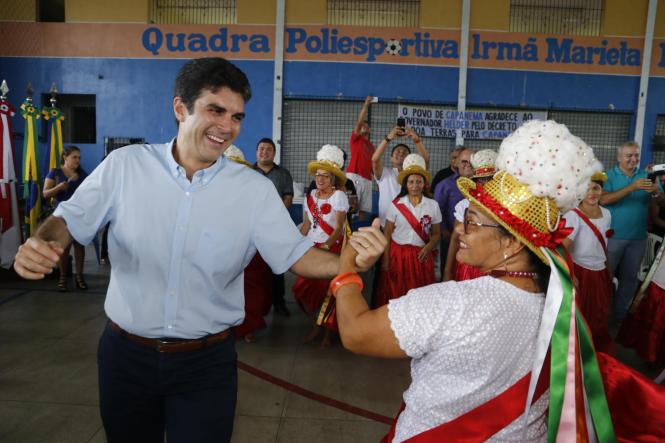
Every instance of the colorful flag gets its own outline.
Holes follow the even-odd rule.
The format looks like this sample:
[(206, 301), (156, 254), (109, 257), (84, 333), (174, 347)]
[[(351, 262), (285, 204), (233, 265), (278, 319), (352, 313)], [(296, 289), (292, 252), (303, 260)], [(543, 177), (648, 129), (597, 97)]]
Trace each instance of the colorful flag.
[(23, 146), (23, 159), (22, 178), (24, 190), (23, 195), (25, 202), (25, 237), (31, 236), (36, 232), (38, 225), (38, 221), (41, 210), (41, 193), (38, 154), (38, 150), (36, 129), (37, 121), (40, 116), (39, 112), (35, 107), (30, 96), (24, 100), (21, 106), (21, 113), (25, 121), (25, 130)]
[(62, 122), (65, 118), (60, 109), (55, 106), (55, 99), (52, 99), (52, 107), (46, 106), (42, 109), (42, 115), (48, 126), (47, 130), (48, 170), (49, 171), (55, 168), (59, 168), (61, 160), (63, 146), (62, 135)]
[(16, 191), (16, 177), (14, 165), (12, 142), (12, 124), (11, 119), (15, 114), (15, 110), (4, 96), (5, 90), (0, 97), (0, 220), (0, 267), (9, 268), (13, 262), (14, 257), (21, 242), (20, 228), (18, 210), (18, 201)]

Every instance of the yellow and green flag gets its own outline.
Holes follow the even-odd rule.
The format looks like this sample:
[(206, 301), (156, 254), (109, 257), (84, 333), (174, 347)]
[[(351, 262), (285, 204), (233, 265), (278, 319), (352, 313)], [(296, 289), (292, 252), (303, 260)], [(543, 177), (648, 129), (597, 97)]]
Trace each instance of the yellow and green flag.
[(26, 238), (32, 235), (36, 232), (38, 225), (38, 221), (41, 211), (41, 196), (39, 158), (39, 153), (37, 135), (37, 121), (41, 115), (34, 105), (31, 98), (27, 97), (21, 105), (21, 113), (25, 121), (25, 128), (23, 144), (23, 165), (22, 170), (23, 196), (25, 200), (25, 233)]

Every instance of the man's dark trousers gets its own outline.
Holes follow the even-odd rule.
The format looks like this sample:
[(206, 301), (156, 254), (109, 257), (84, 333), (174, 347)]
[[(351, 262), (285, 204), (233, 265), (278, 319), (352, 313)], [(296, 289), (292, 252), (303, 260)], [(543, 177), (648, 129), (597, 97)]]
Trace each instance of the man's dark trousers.
[(161, 353), (155, 349), (132, 342), (115, 332), (107, 325), (100, 339), (98, 351), (98, 365), (101, 415), (108, 443), (125, 442), (163, 442), (165, 430), (169, 443), (226, 442), (231, 440), (237, 395), (237, 357), (233, 335), (222, 342), (206, 348), (189, 352)]

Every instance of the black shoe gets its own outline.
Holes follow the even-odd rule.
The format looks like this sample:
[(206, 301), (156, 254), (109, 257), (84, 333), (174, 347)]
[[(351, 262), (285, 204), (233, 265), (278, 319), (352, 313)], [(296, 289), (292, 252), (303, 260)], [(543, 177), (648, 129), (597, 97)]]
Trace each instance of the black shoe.
[(274, 307), (274, 312), (279, 315), (287, 317), (290, 317), (290, 312), (288, 308), (287, 308), (285, 304), (275, 304)]

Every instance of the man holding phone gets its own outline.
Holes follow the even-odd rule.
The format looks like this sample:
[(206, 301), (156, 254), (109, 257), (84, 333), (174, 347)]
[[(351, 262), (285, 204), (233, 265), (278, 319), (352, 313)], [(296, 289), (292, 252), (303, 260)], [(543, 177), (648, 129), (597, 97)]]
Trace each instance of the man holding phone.
[(391, 166), (384, 166), (383, 156), (389, 144), (397, 137), (407, 137), (412, 140), (417, 149), (419, 154), (423, 157), (427, 165), (429, 165), (429, 153), (423, 144), (420, 136), (411, 128), (404, 126), (405, 122), (403, 118), (397, 118), (397, 124), (387, 135), (381, 142), (372, 156), (372, 164), (373, 172), (379, 188), (379, 217), (383, 228), (388, 208), (395, 197), (399, 194), (400, 188), (397, 177), (402, 168), (403, 162), (406, 156), (411, 153), (410, 149), (405, 143), (400, 143), (393, 146), (390, 158)]
[(359, 208), (358, 219), (363, 221), (367, 219), (372, 210), (372, 187), (371, 183), (372, 173), (372, 163), (371, 159), (375, 149), (369, 138), (371, 130), (367, 116), (369, 105), (376, 100), (371, 95), (366, 97), (363, 104), (353, 131), (350, 138), (350, 148), (351, 158), (346, 172), (347, 178), (353, 182), (357, 191)]
[(658, 186), (647, 178), (647, 171), (639, 168), (640, 152), (639, 146), (635, 141), (623, 143), (617, 152), (617, 165), (607, 172), (608, 179), (604, 184), (600, 204), (610, 210), (612, 218), (611, 224), (614, 234), (608, 241), (608, 258), (611, 273), (619, 278), (619, 285), (614, 298), (614, 317), (619, 323), (625, 317), (638, 285), (637, 275), (641, 261), (645, 251), (647, 232), (647, 220), (652, 196), (659, 192)]

